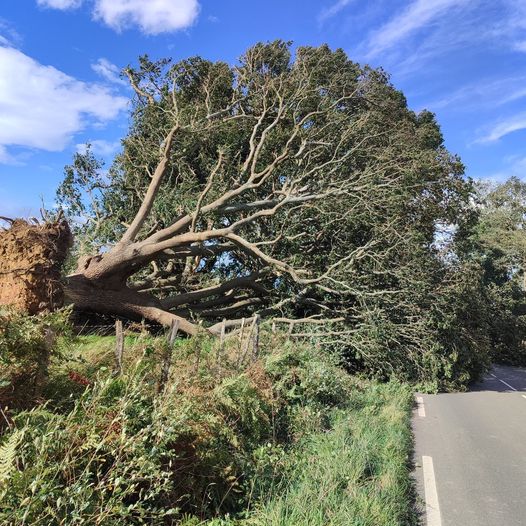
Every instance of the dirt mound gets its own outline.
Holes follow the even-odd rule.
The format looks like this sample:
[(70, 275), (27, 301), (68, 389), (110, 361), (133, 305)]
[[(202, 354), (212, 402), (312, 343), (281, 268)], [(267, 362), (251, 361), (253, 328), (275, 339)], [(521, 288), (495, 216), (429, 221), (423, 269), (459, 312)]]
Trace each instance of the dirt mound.
[(72, 235), (66, 220), (61, 220), (40, 224), (33, 224), (21, 219), (12, 220), (10, 228), (0, 229), (0, 305), (9, 305), (29, 314), (33, 314), (54, 309), (61, 306), (63, 302), (63, 291), (60, 281), (60, 271), (72, 244)]

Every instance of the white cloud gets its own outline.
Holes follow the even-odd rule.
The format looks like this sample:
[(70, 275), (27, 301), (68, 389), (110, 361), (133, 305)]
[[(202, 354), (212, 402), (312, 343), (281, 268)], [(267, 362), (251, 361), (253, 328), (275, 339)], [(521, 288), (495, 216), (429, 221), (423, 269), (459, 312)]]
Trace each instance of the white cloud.
[(107, 157), (111, 156), (116, 153), (119, 149), (121, 145), (121, 141), (108, 141), (99, 139), (97, 140), (92, 140), (87, 143), (76, 144), (76, 151), (82, 154), (86, 153), (88, 144), (92, 145), (91, 146), (91, 150), (95, 155), (99, 155), (103, 157)]
[(104, 58), (100, 58), (96, 63), (92, 64), (91, 68), (100, 76), (109, 82), (121, 85), (128, 85), (120, 76), (120, 68), (119, 68), (108, 60)]
[(488, 143), (495, 142), (507, 135), (513, 132), (526, 129), (526, 112), (518, 113), (511, 117), (498, 122), (482, 137), (475, 141), (477, 143)]
[(428, 25), (452, 9), (469, 3), (469, 0), (414, 0), (409, 6), (378, 29), (372, 32), (368, 39), (366, 47), (366, 57), (370, 59), (390, 49), (413, 34), (417, 31)]
[(5, 146), (1, 145), (0, 146), (0, 164), (18, 164), (18, 163), (15, 157), (10, 154)]
[(0, 46), (5, 46), (9, 47), (11, 46), (15, 46), (21, 43), (22, 38), (10, 22), (0, 17)]
[(81, 82), (50, 66), (44, 66), (14, 48), (0, 47), (0, 161), (8, 159), (9, 152), (5, 149), (10, 146), (18, 146), (53, 151), (63, 150), (73, 135), (91, 124), (100, 125), (117, 117), (120, 111), (125, 108), (127, 99), (113, 95), (108, 89), (97, 84)]
[[(118, 32), (137, 25), (143, 33), (154, 35), (167, 32), (171, 32), (186, 28), (192, 25), (197, 18), (200, 8), (198, 0), (91, 0), (94, 18), (101, 21)], [(63, 10), (78, 8), (85, 0), (37, 0), (38, 5), (45, 7)]]
[(448, 94), (442, 98), (427, 104), (424, 106), (434, 111), (442, 108), (451, 107), (467, 111), (488, 109), (503, 105), (520, 99), (526, 97), (526, 76), (514, 76), (506, 78), (479, 80), (464, 86)]
[[(451, 78), (449, 67), (445, 64), (447, 55), (452, 58), (451, 65), (459, 64), (452, 55), (458, 53), (470, 66), (474, 52), (480, 56), (486, 53), (507, 52), (511, 49), (521, 51), (526, 38), (526, 2), (522, 0), (496, 0), (490, 3), (483, 0), (453, 0), (447, 10), (442, 0), (438, 4), (440, 11), (433, 10), (437, 5), (436, 0), (432, 0), (428, 3), (420, 0), (413, 0), (409, 7), (390, 18), (388, 23), (369, 33), (368, 40), (358, 49), (362, 60), (379, 59), (383, 66), (394, 72), (398, 80), (410, 77), (416, 73), (421, 76), (445, 67), (444, 75)], [(414, 13), (418, 4), (432, 11), (434, 15), (429, 21), (428, 16), (412, 21), (410, 16), (406, 18), (407, 13)], [(381, 33), (386, 40), (381, 40), (385, 47), (374, 41), (375, 37)], [(395, 22), (401, 24), (399, 28), (394, 26)], [(420, 25), (427, 19), (426, 25)]]
[[(526, 52), (526, 0), (497, 0), (490, 2), (483, 0), (409, 0), (398, 4), (403, 6), (388, 17), (387, 22), (376, 26), (368, 35), (366, 40), (356, 48), (360, 60), (380, 62), (383, 66), (396, 73), (397, 79), (409, 77), (425, 68), (425, 73), (443, 66), (438, 60), (457, 51), (463, 54), (482, 51), (489, 52), (514, 50), (520, 52)], [(387, 0), (383, 1), (384, 8), (388, 4)]]
[(137, 25), (144, 33), (153, 35), (161, 33), (174, 31), (191, 26), (197, 18), (199, 11), (199, 5), (198, 0), (95, 0), (94, 17), (99, 19), (112, 28), (118, 31)]
[(320, 13), (318, 17), (318, 21), (321, 25), (328, 19), (333, 17), (343, 10), (343, 9), (354, 0), (339, 0), (328, 7), (323, 9)]
[(79, 8), (82, 3), (82, 0), (37, 0), (37, 4), (41, 6), (51, 8), (63, 10)]
[(515, 155), (507, 158), (506, 161), (511, 164), (511, 168), (513, 173), (512, 175), (519, 175), (522, 177), (526, 177), (526, 157), (523, 157)]

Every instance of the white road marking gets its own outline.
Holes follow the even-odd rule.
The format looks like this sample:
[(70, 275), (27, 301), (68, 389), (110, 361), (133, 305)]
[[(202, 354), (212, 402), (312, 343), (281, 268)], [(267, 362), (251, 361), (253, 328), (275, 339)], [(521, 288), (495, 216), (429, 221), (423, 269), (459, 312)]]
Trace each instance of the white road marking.
[(421, 417), (426, 417), (426, 416), (423, 397), (416, 397), (417, 406), (418, 410), (418, 416)]
[(424, 484), (426, 507), (427, 526), (441, 526), (442, 524), (436, 486), (434, 470), (432, 457), (427, 456), (423, 456), (422, 461)]
[(514, 391), (516, 391), (518, 390), (503, 380), (499, 378), (495, 375), (491, 373), (490, 374), (491, 376), (498, 380), (505, 385)]
[(526, 395), (523, 394), (522, 397), (525, 398), (526, 398)]

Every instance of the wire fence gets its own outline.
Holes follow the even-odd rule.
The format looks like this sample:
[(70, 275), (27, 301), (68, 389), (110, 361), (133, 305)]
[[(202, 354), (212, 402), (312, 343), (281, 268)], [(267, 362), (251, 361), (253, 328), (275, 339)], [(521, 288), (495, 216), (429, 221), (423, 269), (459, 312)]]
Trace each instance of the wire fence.
[[(206, 362), (206, 368), (221, 376), (231, 369), (242, 371), (259, 360), (262, 349), (270, 349), (290, 341), (312, 337), (314, 333), (294, 332), (296, 321), (284, 326), (283, 321), (267, 320), (263, 323), (259, 315), (239, 320), (239, 324), (232, 330), (231, 321), (223, 320), (217, 333), (218, 337), (212, 342), (211, 347), (202, 345), (200, 340), (196, 343), (185, 367), (190, 376), (198, 376)], [(110, 336), (114, 338), (113, 374), (117, 376), (123, 374), (123, 357), (126, 357), (126, 347), (134, 344), (126, 336), (136, 337), (139, 341), (142, 337), (153, 336), (159, 338), (159, 344), (155, 345), (160, 352), (158, 359), (159, 374), (158, 387), (160, 392), (164, 390), (168, 382), (173, 364), (181, 358), (174, 356), (177, 339), (186, 337), (179, 329), (179, 322), (175, 319), (167, 331), (165, 327), (153, 327), (144, 322), (139, 323), (118, 319), (110, 323), (93, 323), (89, 321), (75, 327), (78, 336)], [(204, 346), (207, 350), (203, 351)]]
[[(226, 334), (226, 319), (222, 323), (218, 338), (212, 348), (212, 353), (207, 353), (206, 357), (207, 363), (213, 366), (219, 376), (223, 368), (229, 368), (244, 369), (259, 359), (261, 343), (261, 318), (257, 315), (247, 320), (243, 320), (239, 329)], [(122, 320), (118, 319), (112, 324), (85, 325), (77, 329), (77, 335), (101, 335), (115, 337), (113, 375), (120, 375), (123, 371), (123, 356), (125, 356), (127, 343), (125, 335), (135, 335), (140, 338), (141, 333), (147, 333), (147, 326), (143, 324), (124, 324)], [(161, 347), (162, 351), (159, 360), (160, 374), (158, 388), (161, 392), (165, 387), (169, 378), (174, 359), (173, 355), (177, 339), (183, 336), (179, 329), (179, 322), (174, 320), (168, 331), (163, 331), (165, 342)], [(193, 357), (194, 362), (191, 370), (194, 375), (198, 375), (203, 357), (201, 345), (196, 345)], [(271, 331), (276, 332), (273, 324)], [(144, 328), (144, 332), (137, 330)]]

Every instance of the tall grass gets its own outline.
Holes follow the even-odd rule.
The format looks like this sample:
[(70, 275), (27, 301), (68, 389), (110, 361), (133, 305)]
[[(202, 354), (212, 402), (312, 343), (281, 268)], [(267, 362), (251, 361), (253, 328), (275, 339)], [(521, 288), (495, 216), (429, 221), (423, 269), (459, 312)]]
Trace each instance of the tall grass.
[(363, 390), (354, 390), (350, 397), (348, 409), (339, 409), (334, 412), (332, 429), (306, 436), (290, 456), (294, 468), (275, 490), (274, 495), (262, 504), (244, 524), (258, 526), (403, 526), (416, 524), (412, 508), (413, 498), (409, 472), (409, 463), (411, 447), (411, 436), (409, 424), (412, 396), (409, 387), (396, 383), (383, 385), (371, 384)]

